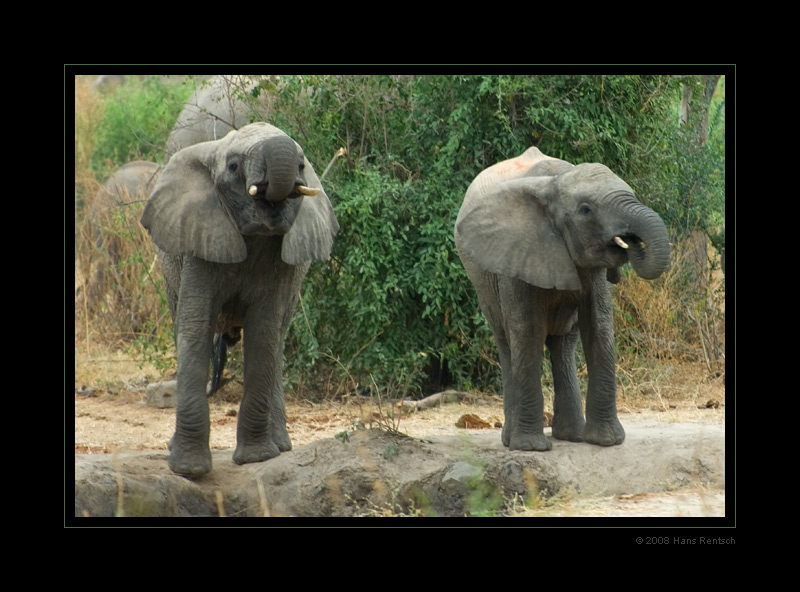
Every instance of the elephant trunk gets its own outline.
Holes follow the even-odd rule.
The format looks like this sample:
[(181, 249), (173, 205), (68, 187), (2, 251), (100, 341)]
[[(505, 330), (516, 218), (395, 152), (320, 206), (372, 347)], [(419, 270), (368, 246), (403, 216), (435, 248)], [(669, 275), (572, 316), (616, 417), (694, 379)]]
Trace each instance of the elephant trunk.
[(295, 185), (300, 181), (299, 174), (298, 150), (294, 141), (286, 136), (277, 136), (269, 142), (269, 151), (266, 156), (267, 162), (267, 176), (268, 182), (266, 190), (266, 197), (268, 201), (275, 202), (281, 201), (293, 194)]
[(252, 151), (250, 156), (251, 160), (247, 176), (247, 185), (249, 194), (254, 197), (263, 199), (275, 203), (280, 202), (298, 193), (295, 187), (304, 183), (300, 165), (304, 159), (293, 139), (283, 135), (278, 135), (269, 138)]
[(614, 242), (626, 251), (630, 263), (636, 273), (643, 279), (655, 279), (670, 267), (670, 247), (668, 231), (663, 221), (657, 213), (633, 199), (623, 201), (620, 206), (625, 222), (625, 230), (614, 237)]

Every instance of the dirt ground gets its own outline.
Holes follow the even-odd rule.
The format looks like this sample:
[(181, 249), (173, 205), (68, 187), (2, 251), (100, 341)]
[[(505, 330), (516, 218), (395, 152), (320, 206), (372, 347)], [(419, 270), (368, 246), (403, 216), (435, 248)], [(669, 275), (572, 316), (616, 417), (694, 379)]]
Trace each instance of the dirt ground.
[[(466, 433), (480, 434), (481, 442), (502, 452), (500, 433), (503, 417), (501, 397), (485, 395), (462, 396), (458, 401), (407, 414), (385, 402), (377, 406), (374, 401), (349, 399), (314, 404), (307, 401), (287, 400), (288, 429), (297, 458), (311, 448), (316, 462), (318, 452), (365, 432), (383, 434), (396, 430), (436, 452), (438, 443), (460, 438)], [(167, 444), (174, 428), (174, 409), (158, 409), (145, 403), (144, 381), (121, 383), (117, 386), (95, 387), (79, 384), (76, 371), (74, 431), (76, 463), (94, 459), (110, 458), (116, 454), (152, 452), (158, 466), (166, 464)], [(679, 480), (656, 491), (646, 486), (642, 491), (617, 492), (613, 495), (578, 494), (568, 489), (551, 498), (514, 503), (504, 515), (527, 516), (719, 517), (725, 515), (725, 483), (704, 483), (702, 479), (692, 479), (687, 482)], [(678, 434), (684, 426), (723, 426), (725, 420), (724, 375), (711, 373), (703, 380), (673, 391), (661, 386), (640, 389), (636, 396), (621, 396), (618, 404), (621, 421), (631, 435), (637, 426), (659, 427), (661, 432)], [(233, 381), (210, 400), (211, 418), (211, 445), (216, 470), (235, 471), (237, 466), (227, 461), (234, 447), (240, 385)], [(413, 472), (414, 466), (403, 467), (402, 462), (419, 463), (419, 455), (399, 455), (392, 459), (392, 470)], [(373, 507), (362, 507), (363, 515), (393, 515), (385, 508)], [(382, 441), (375, 444), (378, 456), (388, 445)], [(633, 436), (620, 447), (635, 446)], [(152, 472), (153, 468), (141, 467), (143, 473)], [(267, 463), (276, 464), (285, 454)], [(342, 464), (342, 459), (332, 460), (336, 464)]]

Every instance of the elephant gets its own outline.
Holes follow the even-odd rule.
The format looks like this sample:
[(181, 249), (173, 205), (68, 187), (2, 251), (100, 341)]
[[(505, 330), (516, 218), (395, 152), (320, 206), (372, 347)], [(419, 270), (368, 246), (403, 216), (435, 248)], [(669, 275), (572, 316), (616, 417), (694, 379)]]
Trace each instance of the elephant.
[(257, 99), (243, 100), (243, 96), (249, 94), (257, 85), (257, 81), (248, 77), (235, 75), (236, 76), (215, 76), (202, 82), (186, 103), (177, 120), (167, 140), (166, 147), (167, 158), (179, 150), (199, 142), (220, 139), (233, 129), (238, 129), (254, 121), (260, 121), (269, 116), (272, 108), (272, 97), (267, 93), (262, 93)]
[(125, 164), (112, 173), (100, 188), (88, 208), (87, 217), (90, 240), (97, 248), (97, 255), (93, 256), (89, 262), (90, 268), (87, 272), (87, 308), (94, 312), (106, 296), (107, 278), (116, 273), (116, 266), (119, 262), (127, 239), (105, 230), (114, 208), (129, 207), (138, 207), (137, 202), (147, 200), (161, 171), (161, 165), (147, 161), (137, 160)]
[(150, 161), (135, 160), (127, 163), (115, 171), (103, 185), (107, 196), (102, 200), (109, 205), (127, 204), (136, 199), (143, 193), (147, 196), (158, 177), (162, 166)]
[[(458, 254), (478, 296), (479, 304), (494, 335), (501, 367), (505, 422), (501, 433), (502, 443), (511, 450), (548, 451), (553, 443), (544, 433), (541, 375), (545, 347), (550, 355), (554, 389), (552, 438), (605, 446), (622, 444), (626, 434), (617, 416), (614, 337), (611, 284), (620, 280), (619, 268), (627, 262), (642, 279), (655, 279), (670, 267), (670, 243), (666, 226), (658, 214), (638, 201), (629, 186), (604, 165), (595, 163), (574, 164), (545, 155), (535, 146), (518, 156), (495, 164), (482, 171), (468, 187), (456, 220), (454, 236)], [(575, 355), (578, 338), (582, 341), (588, 376), (584, 419)]]
[(243, 328), (244, 370), (244, 393), (238, 416), (236, 445), (232, 461), (239, 464), (266, 461), (292, 448), (286, 425), (282, 378), (283, 342), (298, 300), (301, 283), (313, 260), (328, 260), (339, 226), (331, 204), (301, 146), (279, 129), (267, 123), (254, 123), (229, 133), (222, 139), (195, 144), (175, 153), (165, 167), (142, 213), (141, 222), (155, 243), (165, 278), (168, 304), (173, 319), (177, 356), (177, 394), (176, 427), (170, 443), (169, 468), (176, 474), (195, 479), (211, 471), (209, 408), (206, 392), (214, 333), (236, 336)]

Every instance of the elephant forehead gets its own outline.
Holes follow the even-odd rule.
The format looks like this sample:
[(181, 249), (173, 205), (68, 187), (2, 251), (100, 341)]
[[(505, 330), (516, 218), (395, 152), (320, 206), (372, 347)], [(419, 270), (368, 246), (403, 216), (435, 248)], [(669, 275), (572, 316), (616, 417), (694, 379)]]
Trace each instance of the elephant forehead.
[(227, 152), (245, 152), (256, 143), (278, 136), (285, 136), (286, 134), (277, 128), (269, 124), (259, 122), (245, 126), (237, 130), (231, 131), (225, 138)]
[(596, 198), (612, 192), (623, 192), (633, 194), (631, 187), (604, 165), (596, 163), (585, 163), (577, 166), (559, 176), (558, 183), (560, 189), (577, 198), (592, 196)]

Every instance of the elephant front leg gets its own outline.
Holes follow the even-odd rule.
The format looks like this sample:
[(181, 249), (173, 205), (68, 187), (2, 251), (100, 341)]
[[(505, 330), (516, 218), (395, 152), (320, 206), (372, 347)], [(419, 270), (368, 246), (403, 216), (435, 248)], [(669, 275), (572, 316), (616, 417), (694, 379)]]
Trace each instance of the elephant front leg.
[(620, 445), (625, 439), (625, 432), (617, 416), (616, 397), (615, 351), (610, 285), (603, 279), (595, 283), (595, 288), (583, 304), (579, 313), (579, 324), (588, 373), (588, 384), (586, 402), (586, 424), (584, 430), (584, 440), (589, 443), (604, 446)]
[[(169, 467), (174, 473), (194, 478), (204, 475), (212, 469), (212, 463), (209, 443), (210, 429), (208, 400), (205, 393), (208, 376), (208, 366), (211, 353), (211, 332), (209, 316), (205, 314), (200, 315), (202, 320), (192, 320), (187, 313), (175, 324), (178, 361), (176, 427), (170, 443)], [(188, 302), (180, 307), (185, 310), (192, 308)]]
[(237, 429), (237, 445), (232, 459), (238, 464), (260, 462), (276, 457), (283, 451), (291, 450), (291, 443), (286, 426), (285, 407), (282, 384), (282, 357), (284, 328), (274, 322), (247, 324), (244, 331), (244, 397), (241, 405)]

